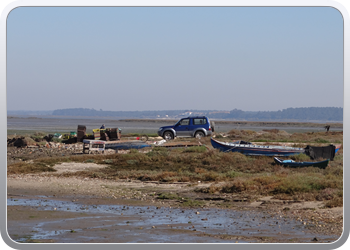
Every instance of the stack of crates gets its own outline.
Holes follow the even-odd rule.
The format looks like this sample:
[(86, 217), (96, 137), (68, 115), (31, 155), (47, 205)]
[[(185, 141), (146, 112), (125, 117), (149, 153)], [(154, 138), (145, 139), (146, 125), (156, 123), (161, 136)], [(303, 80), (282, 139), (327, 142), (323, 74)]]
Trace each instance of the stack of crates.
[(93, 129), (93, 133), (95, 141), (96, 140), (100, 140), (101, 136), (100, 133), (100, 129)]
[(86, 134), (86, 126), (82, 125), (78, 125), (77, 134), (77, 142), (82, 142)]
[(109, 139), (108, 135), (107, 134), (107, 129), (100, 129), (100, 134), (101, 140), (103, 140), (108, 141)]
[(110, 139), (113, 140), (120, 140), (121, 136), (121, 132), (119, 131), (122, 131), (118, 128), (111, 128), (110, 131)]

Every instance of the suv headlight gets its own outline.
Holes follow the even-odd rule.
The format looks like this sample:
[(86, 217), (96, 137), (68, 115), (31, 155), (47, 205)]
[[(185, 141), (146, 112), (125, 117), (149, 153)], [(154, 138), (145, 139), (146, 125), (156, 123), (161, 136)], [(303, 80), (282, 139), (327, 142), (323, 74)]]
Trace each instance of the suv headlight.
[(162, 131), (163, 128), (159, 128), (159, 130), (157, 131)]

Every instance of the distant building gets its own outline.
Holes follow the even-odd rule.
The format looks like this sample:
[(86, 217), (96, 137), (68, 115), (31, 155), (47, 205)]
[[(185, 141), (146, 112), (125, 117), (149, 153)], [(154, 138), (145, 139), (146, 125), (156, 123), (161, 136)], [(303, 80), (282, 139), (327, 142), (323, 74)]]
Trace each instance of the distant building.
[(213, 112), (209, 112), (209, 114), (214, 114), (225, 113), (229, 114), (231, 112), (229, 111), (215, 111)]
[(194, 116), (198, 116), (205, 115), (205, 113), (201, 112), (192, 112), (190, 113)]

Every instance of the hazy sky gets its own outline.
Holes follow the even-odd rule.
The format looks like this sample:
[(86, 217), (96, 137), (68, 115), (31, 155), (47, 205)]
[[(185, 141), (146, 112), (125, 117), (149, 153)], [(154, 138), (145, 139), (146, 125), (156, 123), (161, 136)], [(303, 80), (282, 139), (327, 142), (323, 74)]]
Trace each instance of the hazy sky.
[(293, 107), (343, 107), (343, 20), (339, 11), (329, 7), (20, 7), (10, 13), (7, 20), (7, 110), (50, 110), (68, 108), (92, 108), (112, 111), (200, 109), (223, 110), (240, 109), (246, 111), (273, 111)]

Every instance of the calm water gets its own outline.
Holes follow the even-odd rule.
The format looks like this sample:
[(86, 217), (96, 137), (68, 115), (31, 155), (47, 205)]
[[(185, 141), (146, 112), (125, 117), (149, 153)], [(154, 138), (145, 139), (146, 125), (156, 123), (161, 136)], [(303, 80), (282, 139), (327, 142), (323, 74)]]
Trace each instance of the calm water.
[[(38, 131), (54, 133), (57, 132), (64, 132), (77, 131), (77, 125), (85, 125), (87, 129), (87, 133), (92, 133), (92, 129), (100, 128), (103, 123), (108, 128), (121, 128), (123, 134), (130, 133), (148, 133), (146, 134), (157, 133), (159, 127), (175, 124), (172, 121), (142, 122), (128, 122), (119, 120), (107, 119), (97, 119), (89, 118), (91, 119), (73, 118), (51, 118), (46, 117), (38, 118), (29, 117), (27, 118), (7, 118), (7, 124), (8, 134), (19, 133), (21, 130), (26, 131)], [(263, 129), (277, 129), (284, 130), (290, 133), (299, 132), (310, 132), (325, 131), (321, 124), (320, 128), (302, 127), (267, 127), (234, 125), (232, 124), (216, 124), (216, 132), (226, 132), (232, 129), (247, 129), (256, 131), (260, 131)], [(331, 128), (331, 131), (341, 131), (342, 129)]]

